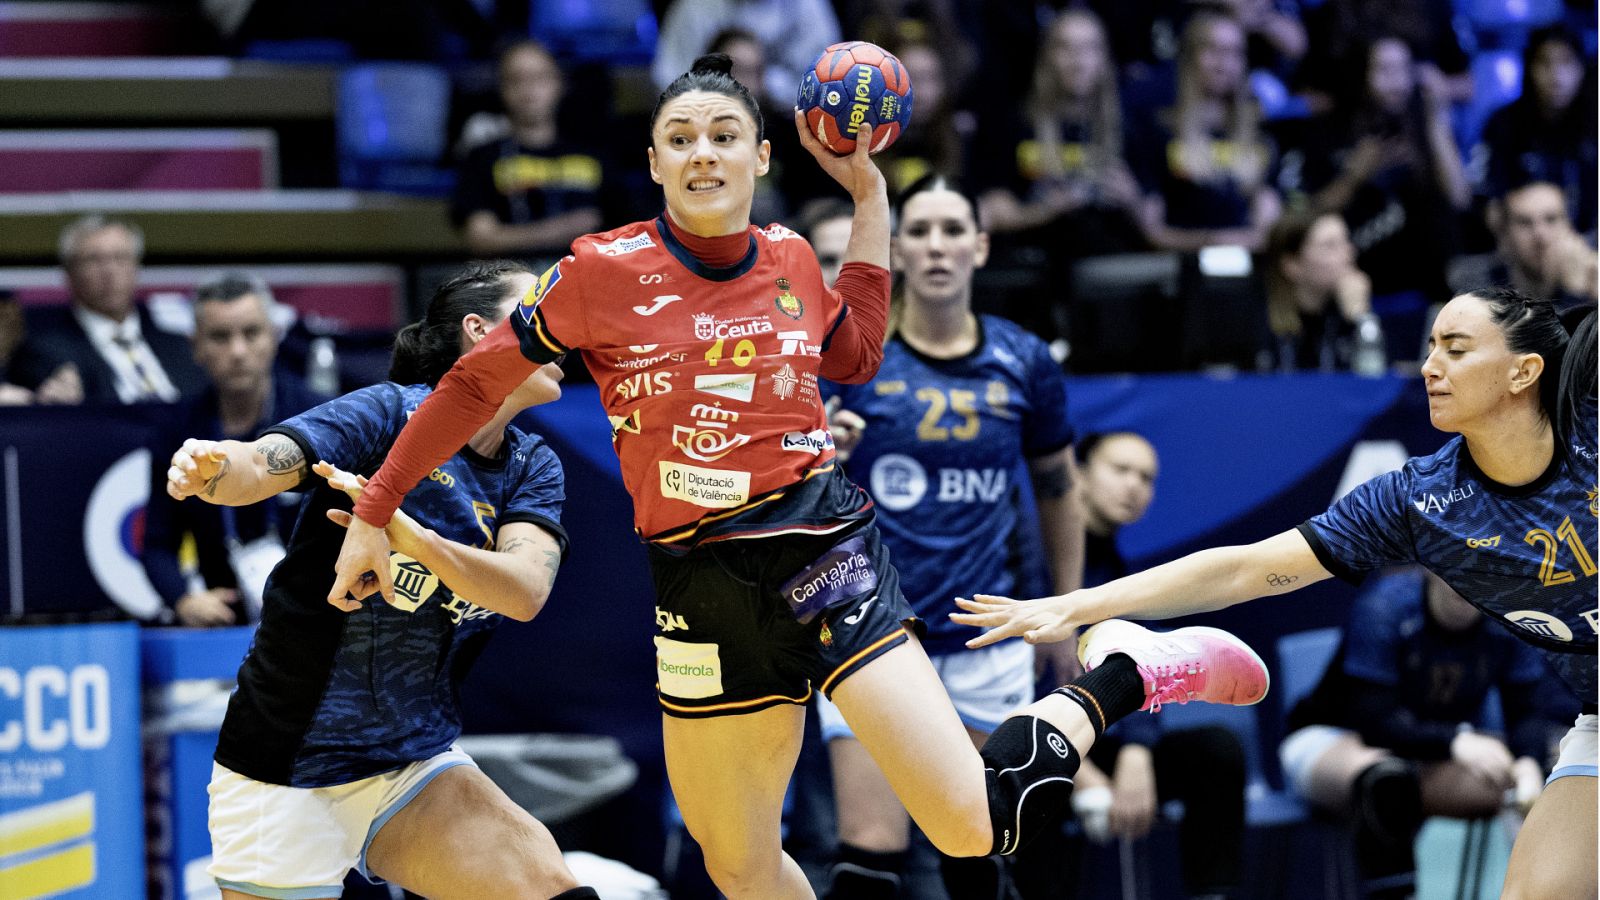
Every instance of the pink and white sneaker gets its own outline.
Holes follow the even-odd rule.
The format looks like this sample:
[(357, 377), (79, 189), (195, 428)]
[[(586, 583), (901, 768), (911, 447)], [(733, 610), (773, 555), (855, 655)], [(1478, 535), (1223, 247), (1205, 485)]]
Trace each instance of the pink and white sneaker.
[(1084, 631), (1079, 639), (1078, 656), (1086, 672), (1094, 669), (1113, 653), (1124, 653), (1132, 659), (1144, 681), (1146, 699), (1140, 709), (1157, 712), (1168, 703), (1184, 704), (1193, 700), (1230, 705), (1252, 705), (1265, 698), (1270, 682), (1268, 670), (1258, 655), (1237, 637), (1220, 629), (1195, 626), (1159, 633), (1125, 620), (1107, 620)]

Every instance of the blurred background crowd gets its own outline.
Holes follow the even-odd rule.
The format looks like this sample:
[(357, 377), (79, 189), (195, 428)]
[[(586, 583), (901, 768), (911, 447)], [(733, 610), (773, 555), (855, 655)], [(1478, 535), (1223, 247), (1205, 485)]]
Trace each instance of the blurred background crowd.
[[(223, 515), (216, 507), (164, 502), (161, 458), (185, 436), (240, 437), (385, 375), (394, 329), (414, 318), (434, 286), (467, 259), (509, 257), (540, 265), (562, 256), (572, 238), (661, 212), (646, 166), (646, 119), (660, 89), (702, 52), (723, 51), (762, 106), (774, 162), (754, 201), (756, 224), (780, 221), (809, 235), (831, 279), (848, 237), (848, 200), (801, 148), (789, 122), (799, 75), (823, 46), (845, 38), (876, 41), (902, 59), (916, 92), (912, 125), (879, 160), (892, 192), (933, 171), (958, 177), (977, 200), (992, 252), (974, 280), (975, 309), (1011, 318), (1041, 337), (1069, 373), (1415, 373), (1431, 312), (1461, 289), (1499, 283), (1574, 309), (1596, 301), (1596, 5), (1590, 0), (1096, 0), (1084, 2), (941, 0), (0, 0), (0, 406), (159, 407), (151, 430), (153, 503), (121, 541), (137, 551), (155, 596), (136, 617), (194, 626), (248, 623), (265, 573), (247, 551), (288, 533), (295, 499)], [(1503, 778), (1523, 804), (1570, 698), (1530, 697), (1543, 672), (1494, 643), (1498, 670), (1479, 666), (1441, 712), (1420, 685), (1428, 659), (1393, 667), (1347, 644), (1329, 672), (1390, 731), (1363, 739), (1428, 764), (1451, 756), (1452, 722), (1481, 707), (1491, 688), (1506, 698)], [(1136, 433), (1114, 429), (1082, 445), (1094, 581), (1127, 571), (1115, 535), (1145, 514), (1156, 477), (1155, 449)], [(1443, 648), (1493, 643), (1478, 621), (1413, 572), (1377, 585), (1362, 602), (1410, 611), (1393, 622), (1351, 617), (1372, 646), (1430, 629)], [(1225, 749), (1238, 772), (1202, 787), (1251, 798), (1250, 824), (1272, 821), (1262, 775), (1285, 787), (1267, 740), (1320, 724), (1314, 703)], [(1081, 809), (1090, 829), (1149, 832), (1159, 799), (1183, 795), (1147, 753), (1103, 759), (1113, 797), (1141, 796), (1140, 816)], [(593, 841), (696, 897), (695, 864), (668, 812), (654, 839)], [(832, 823), (799, 796), (795, 855), (825, 867)], [(1448, 785), (1422, 810), (1482, 819), (1502, 806), (1500, 792), (1474, 806)], [(573, 425), (568, 498), (585, 499), (583, 452), (607, 454)], [(20, 599), (20, 532), (9, 530), (12, 622), (38, 618)], [(53, 412), (12, 410), (0, 422), (19, 435)], [(1227, 807), (1222, 827), (1190, 816), (1190, 829), (1243, 828), (1244, 808)], [(1227, 875), (1237, 881), (1241, 839), (1224, 837)], [(1288, 879), (1244, 896), (1307, 896)], [(1386, 777), (1380, 753), (1348, 777)], [(1145, 564), (1183, 549), (1177, 541), (1137, 555)], [(1419, 824), (1384, 814), (1407, 845)], [(73, 617), (74, 603), (48, 601), (47, 617)], [(583, 696), (598, 710), (613, 698), (603, 686)], [(661, 772), (645, 765), (646, 787), (660, 795)], [(1319, 646), (1323, 661), (1340, 645), (1336, 632)], [(92, 468), (81, 445), (59, 453)], [(1188, 463), (1165, 445), (1162, 468)]]

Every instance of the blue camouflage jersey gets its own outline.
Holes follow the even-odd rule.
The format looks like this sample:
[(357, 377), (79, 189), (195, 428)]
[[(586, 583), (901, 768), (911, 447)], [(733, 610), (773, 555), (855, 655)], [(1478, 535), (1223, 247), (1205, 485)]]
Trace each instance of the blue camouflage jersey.
[(925, 645), (930, 654), (962, 651), (971, 629), (948, 621), (954, 598), (978, 592), (1013, 594), (1030, 541), (1024, 536), (1019, 462), (1056, 452), (1072, 442), (1073, 432), (1067, 421), (1065, 378), (1043, 342), (1008, 320), (982, 315), (977, 350), (960, 358), (939, 361), (917, 352), (896, 335), (886, 346), (884, 361), (875, 379), (864, 385), (830, 386), (845, 408), (857, 413), (867, 422), (861, 441), (846, 464), (852, 479), (867, 489), (877, 508), (877, 522), (910, 605), (929, 627)]
[[(241, 667), (220, 736), (216, 761), (257, 781), (300, 787), (334, 786), (386, 772), (446, 750), (461, 732), (457, 689), (491, 631), (504, 617), (457, 596), (422, 564), (399, 553), (391, 554), (395, 605), (373, 600), (348, 615), (325, 602), (345, 530), (325, 517), (330, 508), (350, 510), (351, 502), (313, 473), (287, 554), (268, 579), (260, 628)], [(472, 546), (493, 548), (499, 527), (512, 522), (532, 522), (549, 531), (565, 549), (566, 537), (560, 523), (564, 478), (559, 460), (542, 439), (511, 427), (498, 457), (490, 459), (463, 447), (406, 496), (401, 509), (445, 539)], [(347, 471), (369, 476), (378, 468), (407, 419), (431, 389), (384, 383), (332, 400), (268, 430), (288, 436), (300, 445), (308, 463), (324, 459)]]
[(1542, 652), (1550, 665), (1585, 704), (1594, 704), (1597, 685), (1597, 609), (1596, 528), (1600, 502), (1597, 498), (1595, 415), (1591, 404), (1572, 443), (1573, 465), (1558, 452), (1544, 473), (1529, 484), (1513, 487), (1493, 482), (1476, 467), (1462, 437), (1453, 439), (1434, 455), (1410, 459), (1403, 468), (1368, 481), (1299, 528), (1327, 571), (1354, 582), (1369, 570), (1389, 564), (1416, 562), (1436, 573), (1460, 595)]

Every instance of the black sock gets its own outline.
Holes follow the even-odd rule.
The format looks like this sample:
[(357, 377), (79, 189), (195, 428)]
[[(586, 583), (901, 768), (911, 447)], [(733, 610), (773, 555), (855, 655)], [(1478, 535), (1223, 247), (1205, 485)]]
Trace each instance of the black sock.
[(1096, 668), (1052, 692), (1070, 698), (1084, 707), (1098, 739), (1110, 725), (1141, 708), (1145, 701), (1145, 684), (1133, 660), (1125, 654), (1112, 653)]
[(593, 888), (586, 886), (581, 886), (563, 892), (552, 897), (551, 900), (600, 900), (598, 893)]
[(1016, 900), (1017, 895), (1005, 857), (992, 855), (984, 857), (957, 857), (941, 856), (940, 862), (941, 876), (948, 896), (965, 900)]
[(908, 851), (886, 852), (870, 851), (842, 842), (838, 849), (838, 859), (832, 869), (830, 886), (823, 900), (891, 900), (898, 897)]

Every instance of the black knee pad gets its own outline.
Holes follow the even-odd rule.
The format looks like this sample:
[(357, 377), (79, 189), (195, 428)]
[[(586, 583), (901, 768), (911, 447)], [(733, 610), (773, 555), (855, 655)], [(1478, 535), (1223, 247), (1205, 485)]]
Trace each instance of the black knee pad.
[(1062, 733), (1044, 720), (1030, 716), (1015, 716), (1004, 721), (982, 747), (980, 754), (985, 764), (991, 822), (994, 833), (992, 852), (1008, 856), (1046, 827), (1059, 821), (1069, 806), (1073, 780), (1080, 764), (1079, 754)]
[(1352, 788), (1352, 798), (1358, 833), (1381, 844), (1409, 847), (1423, 823), (1419, 777), (1415, 766), (1404, 760), (1390, 757), (1379, 761), (1361, 772)]
[(551, 900), (600, 900), (598, 893), (593, 888), (586, 886), (581, 886), (577, 888), (570, 889), (554, 896)]

